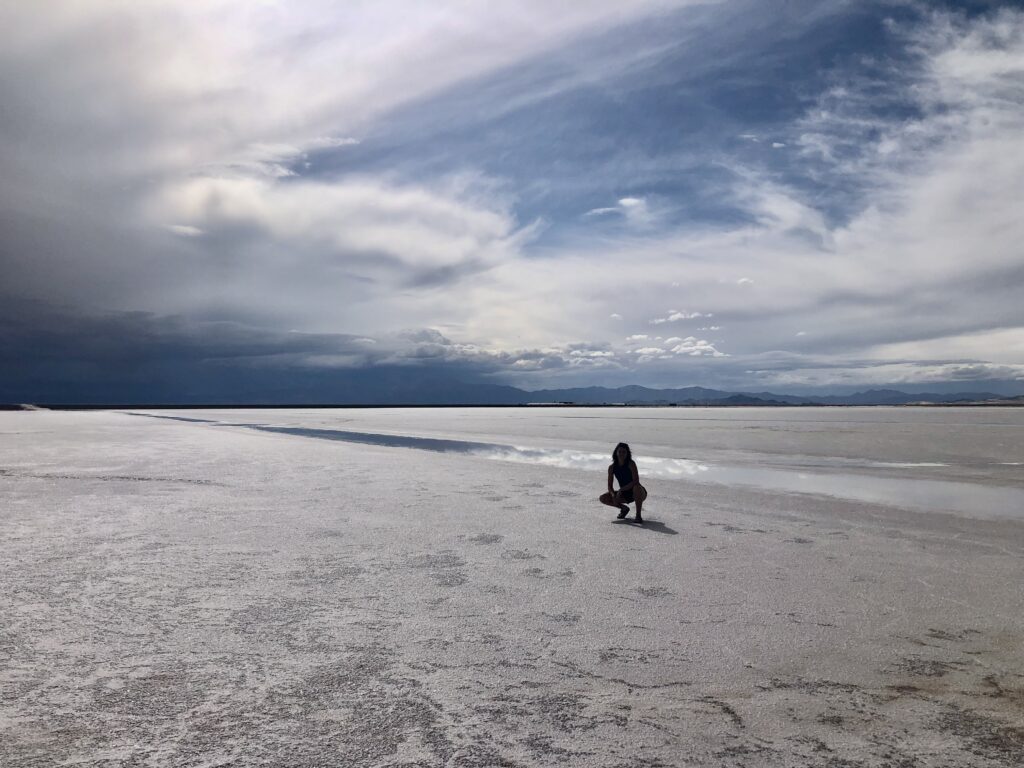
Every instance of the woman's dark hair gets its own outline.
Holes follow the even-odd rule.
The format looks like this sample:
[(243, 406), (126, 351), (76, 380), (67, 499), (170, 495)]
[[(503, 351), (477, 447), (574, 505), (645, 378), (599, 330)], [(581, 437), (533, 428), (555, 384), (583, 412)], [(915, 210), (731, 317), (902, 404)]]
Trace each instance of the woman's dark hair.
[(631, 450), (628, 444), (623, 442), (619, 442), (616, 446), (612, 454), (612, 459), (614, 465), (618, 463), (617, 454), (619, 447), (625, 448), (627, 455), (625, 464), (628, 465), (632, 458)]

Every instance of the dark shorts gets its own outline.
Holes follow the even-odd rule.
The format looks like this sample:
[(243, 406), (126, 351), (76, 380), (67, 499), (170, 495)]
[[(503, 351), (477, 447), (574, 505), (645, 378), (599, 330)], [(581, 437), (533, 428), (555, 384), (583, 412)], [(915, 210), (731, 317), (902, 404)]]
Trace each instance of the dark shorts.
[(631, 490), (619, 491), (619, 499), (626, 503), (630, 503), (634, 502), (634, 491), (630, 489)]

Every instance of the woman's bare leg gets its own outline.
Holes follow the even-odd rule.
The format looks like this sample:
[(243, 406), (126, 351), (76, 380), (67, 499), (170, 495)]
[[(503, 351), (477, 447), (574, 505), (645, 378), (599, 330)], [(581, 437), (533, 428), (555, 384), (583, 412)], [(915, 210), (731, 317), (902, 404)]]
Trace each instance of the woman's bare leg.
[(617, 507), (620, 512), (617, 518), (621, 519), (625, 517), (629, 510), (628, 506), (619, 501), (619, 494), (605, 493), (598, 499), (603, 503), (609, 506)]
[(642, 509), (643, 503), (647, 496), (647, 492), (643, 487), (638, 485), (635, 490), (634, 494), (634, 498), (636, 505), (636, 518), (642, 518)]

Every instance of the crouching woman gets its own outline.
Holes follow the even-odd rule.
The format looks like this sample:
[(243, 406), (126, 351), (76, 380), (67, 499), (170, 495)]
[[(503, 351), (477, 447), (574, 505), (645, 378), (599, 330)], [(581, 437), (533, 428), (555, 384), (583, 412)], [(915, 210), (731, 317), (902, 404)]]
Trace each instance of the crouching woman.
[[(636, 503), (635, 521), (643, 524), (642, 509), (643, 502), (647, 497), (646, 489), (640, 484), (636, 463), (633, 461), (630, 448), (628, 444), (620, 442), (615, 448), (612, 455), (613, 463), (608, 467), (607, 493), (601, 495), (599, 499), (603, 504), (620, 508), (618, 519), (624, 519), (629, 512), (628, 503)], [(613, 481), (617, 481), (619, 488), (616, 492), (613, 487)]]

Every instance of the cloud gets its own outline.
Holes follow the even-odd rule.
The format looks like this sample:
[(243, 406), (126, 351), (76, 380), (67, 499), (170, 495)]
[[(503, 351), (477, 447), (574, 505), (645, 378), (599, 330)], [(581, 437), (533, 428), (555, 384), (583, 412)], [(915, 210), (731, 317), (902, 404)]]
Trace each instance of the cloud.
[(614, 216), (621, 217), (627, 224), (637, 227), (645, 227), (650, 225), (654, 222), (656, 217), (648, 202), (645, 198), (633, 197), (623, 197), (618, 200), (616, 206), (595, 208), (584, 213), (582, 217), (587, 218)]
[(672, 352), (678, 355), (702, 356), (723, 357), (727, 355), (717, 350), (710, 342), (690, 336), (682, 340), (679, 344), (672, 348)]
[(694, 319), (704, 317), (711, 317), (714, 315), (697, 312), (690, 312), (673, 310), (669, 310), (668, 316), (661, 318), (652, 319), (649, 324), (657, 325), (677, 322), (683, 320)]
[[(511, 381), (690, 380), (724, 384), (752, 376), (793, 386), (905, 376), (1014, 375), (1022, 359), (1013, 330), (1024, 327), (1021, 199), (1024, 174), (1024, 13), (1005, 6), (969, 14), (906, 3), (879, 34), (865, 33), (849, 3), (796, 3), (781, 22), (755, 3), (700, 4), (674, 14), (675, 4), (601, 2), (552, 10), (537, 2), (489, 8), (379, 3), (345, 9), (312, 0), (293, 4), (157, 3), (52, 3), (44, 15), (14, 4), (0, 12), (0, 67), (19, 76), (0, 80), (0, 264), (7, 293), (75, 309), (52, 317), (89, 317), (90, 327), (151, 340), (173, 325), (188, 339), (208, 322), (234, 323), (209, 334), (244, 352), (268, 344), (265, 359), (299, 360), (303, 366), (444, 364)], [(618, 306), (655, 312), (661, 306), (714, 308), (713, 339), (671, 337), (639, 364)], [(798, 73), (780, 84), (751, 65), (770, 51), (777, 71)], [(653, 326), (713, 316), (672, 310), (648, 322)], [(434, 328), (443, 338), (414, 341), (399, 334), (405, 328)], [(850, 50), (821, 71), (822, 50)], [(27, 325), (15, 331), (49, 348)], [(709, 56), (692, 40), (703, 40), (723, 55)], [(762, 152), (770, 138), (788, 152)], [(100, 343), (82, 348), (105, 360)], [(171, 344), (151, 344), (173, 360)], [(58, 325), (39, 319), (55, 340)]]
[(727, 358), (727, 355), (719, 351), (708, 341), (689, 336), (685, 338), (670, 339), (665, 342), (665, 347), (647, 346), (634, 350), (638, 363), (648, 363), (655, 360), (672, 360), (675, 356)]
[(1024, 365), (1024, 324), (1017, 327), (999, 328), (927, 339), (881, 344), (870, 349), (871, 354), (881, 360), (923, 359), (928, 360), (968, 358), (974, 356), (981, 356), (994, 365)]
[(831, 365), (817, 366), (808, 361), (808, 365), (792, 370), (768, 370), (757, 373), (761, 386), (788, 390), (801, 389), (805, 391), (821, 387), (847, 390), (877, 386), (900, 386), (918, 390), (931, 388), (938, 384), (955, 386), (953, 391), (991, 388), (994, 382), (1024, 382), (1024, 365), (1003, 366), (986, 363), (953, 363), (930, 361), (907, 361), (896, 363), (882, 363), (872, 361), (859, 365)]
[(397, 337), (418, 343), (430, 343), (440, 345), (450, 345), (453, 343), (439, 331), (435, 329), (427, 329), (409, 330), (400, 332)]
[[(580, 35), (591, 35), (677, 4), (658, 1), (624, 7), (604, 0), (553, 12), (538, 1), (492, 9), (437, 5), (413, 10), (396, 1), (344, 9), (320, 0), (249, 5), (217, 0), (196, 5), (158, 0), (143, 5), (101, 0), (87, 5), (60, 1), (50, 4), (44, 17), (16, 4), (1, 11), (0, 67), (20, 75), (0, 82), (0, 96), (13, 116), (0, 127), (0, 214), (4, 231), (24, 230), (8, 238), (5, 251), (50, 252), (48, 263), (31, 268), (32, 259), (3, 259), (6, 285), (42, 298), (71, 301), (77, 295), (125, 309), (125, 299), (161, 294), (165, 310), (197, 311), (189, 302), (210, 290), (200, 286), (211, 277), (196, 264), (233, 260), (140, 235), (140, 223), (201, 228), (196, 222), (157, 217), (161, 208), (203, 187), (221, 197), (247, 240), (236, 248), (262, 254), (277, 248), (308, 273), (321, 269), (323, 218), (350, 212), (338, 199), (361, 186), (322, 177), (294, 189), (292, 182), (325, 164), (327, 155), (361, 151), (370, 126), (390, 110), (560, 48)], [(421, 184), (385, 176), (362, 182), (373, 198), (359, 212), (374, 206), (378, 227), (398, 208), (388, 252), (403, 261), (413, 242), (411, 261), (457, 271), (470, 263), (487, 263), (494, 253), (470, 257), (476, 231), (458, 233), (441, 247), (429, 218), (438, 211), (429, 203), (415, 213), (409, 199), (416, 189), (448, 202), (457, 196), (439, 188), (466, 169), (446, 169), (442, 176)], [(300, 229), (306, 209), (314, 220), (315, 236), (268, 243), (253, 235)], [(471, 216), (489, 210), (507, 214), (507, 204), (461, 198)], [(164, 280), (174, 263), (196, 277)], [(291, 226), (272, 210), (280, 204), (295, 216)], [(221, 213), (211, 206), (202, 220), (223, 224)], [(372, 249), (381, 238), (363, 229)], [(250, 262), (248, 272), (275, 270)], [(32, 222), (55, 222), (49, 233)], [(444, 257), (441, 248), (450, 247), (461, 255)], [(68, 278), (44, 280), (41, 272)], [(309, 199), (323, 192), (330, 201)], [(431, 242), (420, 248), (422, 231)], [(333, 273), (311, 279), (332, 281)]]
[(410, 271), (473, 266), (484, 267), (515, 256), (528, 231), (518, 227), (509, 213), (459, 198), (450, 191), (387, 185), (371, 179), (352, 179), (336, 183), (300, 180), (282, 185), (266, 178), (205, 176), (168, 185), (153, 207), (153, 218), (172, 216), (212, 235), (243, 240), (255, 234), (268, 245), (307, 253), (311, 251), (357, 263), (361, 254), (376, 254), (366, 269), (371, 272), (394, 265)]
[(324, 136), (315, 138), (308, 143), (308, 149), (313, 150), (351, 146), (359, 144), (360, 140), (350, 137), (338, 137)]
[(195, 237), (203, 235), (204, 231), (195, 226), (178, 224), (165, 225), (167, 229), (175, 234), (187, 237)]
[(629, 223), (635, 226), (646, 226), (653, 222), (654, 215), (646, 199), (634, 197), (624, 197), (619, 200), (619, 205), (623, 211), (626, 218)]

